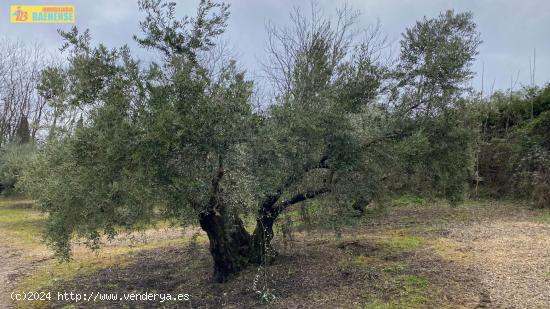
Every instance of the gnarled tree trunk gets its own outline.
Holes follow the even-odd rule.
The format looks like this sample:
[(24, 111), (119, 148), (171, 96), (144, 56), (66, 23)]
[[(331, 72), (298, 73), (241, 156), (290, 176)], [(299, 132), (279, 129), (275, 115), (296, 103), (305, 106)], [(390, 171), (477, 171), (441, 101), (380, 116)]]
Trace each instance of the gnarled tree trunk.
[(224, 282), (228, 280), (230, 276), (240, 271), (249, 264), (250, 241), (251, 237), (244, 227), (242, 220), (236, 215), (230, 213), (225, 204), (220, 183), (224, 173), (223, 162), (220, 156), (218, 169), (216, 174), (213, 178), (208, 206), (206, 210), (201, 212), (199, 216), (199, 222), (201, 227), (208, 235), (210, 246), (210, 250), (214, 263), (213, 279), (218, 282)]
[(214, 269), (213, 276), (214, 280), (221, 283), (227, 281), (231, 275), (237, 273), (246, 267), (250, 262), (248, 257), (250, 245), (250, 236), (245, 229), (241, 220), (233, 218), (229, 215), (224, 213), (218, 213), (214, 211), (201, 213), (199, 222), (202, 228), (208, 235), (210, 246), (210, 250), (214, 263)]
[(242, 221), (238, 216), (228, 213), (227, 209), (221, 205), (219, 199), (216, 199), (216, 206), (210, 211), (201, 213), (199, 220), (201, 227), (208, 235), (210, 246), (210, 252), (213, 258), (214, 266), (213, 279), (217, 282), (225, 282), (233, 275), (239, 272), (250, 264), (260, 264), (271, 261), (275, 254), (271, 246), (271, 241), (273, 238), (273, 226), (278, 214), (273, 206), (277, 200), (276, 198), (267, 199), (263, 204), (259, 215), (254, 233), (251, 235), (247, 232)]
[(207, 233), (210, 244), (210, 250), (214, 264), (213, 279), (218, 282), (225, 282), (232, 276), (251, 264), (269, 263), (277, 255), (271, 244), (273, 237), (273, 226), (279, 214), (289, 206), (330, 191), (326, 188), (319, 190), (298, 194), (285, 201), (279, 201), (281, 195), (280, 191), (273, 195), (267, 196), (260, 206), (255, 229), (252, 235), (247, 232), (241, 219), (235, 214), (230, 213), (223, 200), (222, 190), (219, 185), (224, 172), (221, 160), (218, 171), (212, 182), (211, 195), (207, 210), (200, 213), (199, 220), (202, 229)]
[(278, 254), (271, 246), (271, 241), (274, 235), (273, 226), (280, 212), (280, 209), (275, 207), (275, 205), (281, 195), (273, 195), (267, 197), (262, 203), (256, 221), (256, 226), (252, 236), (250, 252), (250, 257), (252, 261), (258, 264), (269, 262)]

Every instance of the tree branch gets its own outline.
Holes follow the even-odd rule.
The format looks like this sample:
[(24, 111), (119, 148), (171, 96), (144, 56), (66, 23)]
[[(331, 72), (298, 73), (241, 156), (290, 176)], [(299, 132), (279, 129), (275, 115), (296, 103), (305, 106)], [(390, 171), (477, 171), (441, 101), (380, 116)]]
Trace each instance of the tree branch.
[[(261, 205), (260, 210), (260, 216), (277, 216), (285, 208), (293, 204), (298, 202), (291, 203), (283, 207), (272, 207), (276, 204), (283, 193), (283, 190), (289, 187), (293, 184), (295, 177), (288, 177), (275, 193), (267, 195)], [(327, 162), (329, 158), (326, 154), (320, 160), (318, 164), (311, 167), (304, 168), (304, 174), (312, 170), (317, 168), (321, 168), (328, 169), (329, 167)], [(299, 194), (294, 197), (302, 196), (307, 197), (302, 200), (304, 200), (326, 192), (318, 193), (316, 193), (325, 189), (323, 189), (316, 191), (310, 191), (303, 194)], [(333, 183), (332, 182), (332, 178), (333, 172), (332, 170), (329, 179), (329, 184)], [(286, 203), (291, 202), (292, 199), (286, 201), (281, 204), (282, 205)], [(313, 192), (314, 196), (310, 196)], [(327, 188), (327, 192), (329, 191)]]
[(225, 171), (223, 165), (223, 160), (221, 154), (218, 158), (218, 167), (216, 173), (212, 179), (211, 182), (211, 188), (209, 204), (208, 208), (208, 212), (212, 211), (218, 208), (218, 206), (222, 205), (222, 203), (220, 203), (220, 183), (223, 177)]
[(212, 180), (212, 190), (213, 192), (217, 192), (219, 189), (219, 184), (224, 174), (223, 161), (221, 156), (219, 156), (218, 165), (218, 167), (215, 175)]
[(375, 144), (383, 141), (388, 139), (404, 137), (411, 133), (410, 131), (400, 131), (402, 132), (397, 132), (384, 135), (374, 138), (369, 141), (363, 145), (363, 148), (367, 148)]
[(325, 187), (317, 190), (312, 191), (308, 191), (304, 193), (300, 193), (295, 195), (289, 199), (285, 201), (284, 201), (276, 208), (279, 213), (288, 207), (294, 204), (304, 201), (308, 199), (311, 199), (319, 195), (330, 192), (330, 189)]

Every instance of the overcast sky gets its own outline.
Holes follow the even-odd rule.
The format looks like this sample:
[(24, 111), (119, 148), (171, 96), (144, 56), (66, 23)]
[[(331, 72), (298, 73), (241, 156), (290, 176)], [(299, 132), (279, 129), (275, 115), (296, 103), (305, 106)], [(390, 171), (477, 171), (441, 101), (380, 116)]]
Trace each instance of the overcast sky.
[[(348, 0), (350, 5), (361, 12), (360, 25), (365, 27), (380, 20), (383, 31), (396, 45), (403, 31), (425, 16), (434, 18), (441, 11), (452, 9), (459, 11), (472, 11), (483, 41), (474, 69), (479, 73), (473, 83), (476, 88), (481, 88), (481, 70), (485, 66), (485, 90), (489, 91), (494, 82), (495, 89), (509, 89), (511, 78), (515, 79), (519, 71), (519, 84), (529, 84), (529, 61), (536, 49), (536, 84), (543, 85), (550, 81), (550, 1), (544, 0)], [(76, 25), (82, 29), (89, 28), (95, 42), (102, 42), (111, 47), (117, 46), (127, 43), (131, 46), (135, 46), (131, 38), (138, 30), (139, 15), (137, 9), (137, 1), (129, 0), (120, 1), (108, 0), (80, 1), (28, 0), (15, 1), (9, 0), (0, 2), (0, 35), (30, 43), (39, 42), (45, 49), (55, 51), (62, 43), (55, 29), (62, 28), (68, 29), (72, 25), (56, 24), (9, 24), (9, 5), (74, 5), (76, 9)], [(268, 20), (280, 26), (288, 22), (288, 11), (295, 6), (309, 8), (309, 1), (287, 0), (234, 0), (226, 2), (231, 4), (231, 14), (228, 30), (225, 37), (239, 56), (243, 66), (251, 73), (258, 73), (258, 61), (264, 58), (266, 37), (264, 25)], [(178, 15), (192, 15), (199, 0), (178, 1)], [(330, 13), (344, 1), (326, 0), (319, 0), (320, 5)]]

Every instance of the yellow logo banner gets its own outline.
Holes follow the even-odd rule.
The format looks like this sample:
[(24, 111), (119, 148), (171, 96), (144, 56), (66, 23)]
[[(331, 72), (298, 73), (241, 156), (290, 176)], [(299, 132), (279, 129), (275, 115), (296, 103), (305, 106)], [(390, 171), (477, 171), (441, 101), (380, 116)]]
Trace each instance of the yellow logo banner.
[(10, 12), (10, 19), (11, 23), (75, 23), (75, 6), (61, 6), (57, 5), (45, 6), (34, 6), (12, 5)]

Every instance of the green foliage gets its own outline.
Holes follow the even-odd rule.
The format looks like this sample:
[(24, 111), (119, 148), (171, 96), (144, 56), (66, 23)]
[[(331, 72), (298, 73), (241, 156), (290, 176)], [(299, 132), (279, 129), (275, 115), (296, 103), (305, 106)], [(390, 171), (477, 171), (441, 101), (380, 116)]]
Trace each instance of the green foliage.
[(397, 121), (401, 130), (413, 132), (398, 143), (394, 149), (401, 170), (397, 173), (403, 177), (393, 182), (397, 189), (415, 194), (442, 196), (449, 199), (453, 205), (461, 201), (465, 194), (465, 184), (471, 176), (474, 163), (476, 132), (474, 124), (475, 117), (470, 112), (463, 98), (469, 91), (467, 83), (473, 75), (471, 68), (480, 40), (471, 13), (456, 13), (448, 11), (435, 18), (418, 21), (414, 27), (407, 29), (401, 41), (401, 56), (396, 75), (400, 88), (401, 103), (398, 107), (400, 115), (405, 115)]
[(482, 118), (482, 143), (480, 148), (479, 163), (480, 174), (484, 180), (484, 186), (490, 195), (497, 196), (507, 195), (531, 200), (532, 204), (537, 207), (548, 207), (550, 200), (548, 193), (550, 188), (550, 134), (550, 85), (543, 89), (527, 89), (506, 95), (498, 92), (484, 104), (477, 107)]
[(464, 109), (454, 109), (436, 119), (426, 120), (427, 125), (398, 143), (395, 149), (395, 153), (402, 170), (400, 174), (402, 178), (394, 183), (394, 185), (402, 184), (399, 189), (405, 192), (410, 192), (414, 194), (447, 198), (455, 204), (464, 199), (466, 184), (473, 173), (476, 134), (469, 122), (468, 114), (463, 113)]
[(401, 84), (405, 85), (403, 92), (405, 106), (412, 107), (419, 113), (427, 115), (436, 115), (441, 112), (445, 112), (446, 107), (454, 105), (467, 88), (466, 83), (473, 75), (471, 68), (474, 58), (477, 54), (477, 48), (481, 42), (479, 33), (477, 31), (470, 12), (459, 13), (449, 10), (435, 18), (418, 21), (415, 26), (406, 30), (401, 41), (401, 59), (397, 74)]
[[(255, 113), (251, 100), (254, 85), (239, 68), (235, 60), (221, 57), (219, 67), (213, 68), (207, 60), (214, 56), (214, 43), (224, 30), (228, 16), (228, 6), (207, 0), (200, 2), (196, 17), (175, 20), (174, 4), (155, 0), (139, 1), (146, 18), (140, 23), (144, 36), (136, 39), (141, 46), (160, 54), (159, 60), (147, 66), (132, 56), (128, 47), (109, 49), (103, 45), (91, 46), (90, 32), (76, 29), (60, 32), (66, 43), (63, 48), (69, 62), (67, 68), (48, 68), (43, 73), (39, 90), (54, 106), (54, 121), (48, 140), (25, 170), (18, 186), (25, 190), (48, 215), (46, 238), (60, 257), (69, 258), (71, 238), (76, 235), (86, 238), (90, 247), (97, 248), (103, 235), (113, 237), (119, 227), (137, 228), (148, 224), (159, 214), (185, 224), (210, 215), (224, 220), (219, 237), (233, 238), (240, 216), (257, 216), (272, 222), (291, 205), (322, 197), (317, 214), (336, 229), (354, 222), (351, 218), (358, 211), (351, 205), (374, 201), (380, 204), (393, 193), (442, 195), (455, 202), (462, 198), (464, 186), (471, 172), (474, 136), (467, 107), (461, 98), (466, 92), (462, 87), (471, 76), (469, 69), (479, 41), (471, 15), (448, 12), (437, 18), (420, 22), (404, 34), (398, 68), (381, 62), (368, 41), (358, 41), (351, 28), (357, 15), (340, 13), (340, 22), (333, 23), (317, 14), (310, 20), (297, 13), (293, 28), (273, 31), (275, 57), (284, 56), (288, 65), (281, 69), (283, 76), (276, 77), (277, 91), (272, 104)], [(55, 119), (66, 117), (77, 111), (86, 111), (71, 119), (74, 124), (59, 131)], [(419, 245), (413, 238), (394, 245), (404, 250)], [(223, 241), (209, 233), (213, 245)], [(272, 239), (263, 233), (259, 239)]]
[(177, 20), (175, 14), (176, 2), (164, 2), (160, 0), (140, 0), (139, 3), (140, 10), (145, 11), (147, 14), (144, 20), (140, 22), (140, 27), (145, 36), (142, 38), (134, 37), (138, 43), (145, 47), (157, 49), (169, 57), (176, 55), (183, 56), (193, 61), (196, 61), (197, 51), (201, 50), (206, 51), (215, 46), (214, 40), (225, 31), (226, 21), (229, 16), (228, 5), (221, 3), (216, 3), (211, 0), (201, 0), (195, 18), (184, 17), (183, 19)]
[[(37, 200), (38, 207), (49, 213), (46, 236), (60, 257), (68, 258), (70, 254), (70, 241), (74, 234), (86, 238), (91, 248), (98, 248), (102, 234), (113, 237), (118, 227), (139, 227), (150, 223), (156, 213), (180, 219), (182, 223), (194, 220), (208, 203), (212, 175), (220, 168), (227, 176), (227, 189), (240, 186), (247, 178), (241, 178), (245, 142), (254, 123), (249, 102), (252, 84), (246, 80), (234, 61), (227, 62), (216, 74), (197, 61), (197, 54), (208, 50), (210, 43), (219, 33), (216, 27), (223, 27), (225, 18), (208, 17), (211, 10), (220, 9), (223, 16), (225, 8), (202, 1), (197, 22), (181, 24), (168, 28), (167, 20), (146, 19), (144, 28), (146, 39), (137, 41), (147, 47), (156, 48), (166, 54), (162, 63), (145, 68), (132, 58), (127, 47), (109, 50), (102, 45), (91, 48), (89, 32), (80, 33), (77, 29), (61, 33), (67, 42), (64, 48), (68, 55), (69, 66), (62, 71), (50, 69), (42, 76), (41, 91), (56, 99), (60, 110), (67, 110), (74, 106), (88, 111), (89, 117), (67, 134), (53, 136), (41, 150), (24, 174), (20, 187)], [(166, 32), (175, 31), (194, 33), (197, 37), (185, 42), (173, 42), (180, 36), (163, 36), (164, 41), (152, 46), (151, 41), (159, 29)], [(170, 14), (171, 6), (160, 5), (159, 1), (143, 1), (142, 6), (151, 14)], [(227, 201), (230, 206), (241, 207), (244, 202), (240, 195), (228, 195)], [(185, 53), (171, 45), (185, 44)]]
[(35, 153), (35, 145), (32, 143), (26, 143), (22, 144), (16, 143), (10, 143), (2, 148), (0, 151), (0, 190), (2, 194), (7, 195), (15, 193), (15, 187), (22, 173)]

